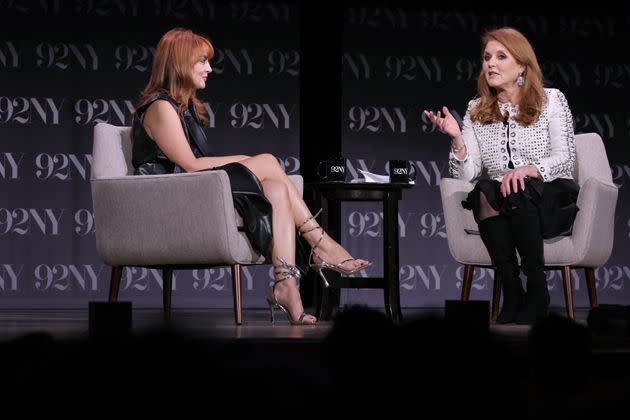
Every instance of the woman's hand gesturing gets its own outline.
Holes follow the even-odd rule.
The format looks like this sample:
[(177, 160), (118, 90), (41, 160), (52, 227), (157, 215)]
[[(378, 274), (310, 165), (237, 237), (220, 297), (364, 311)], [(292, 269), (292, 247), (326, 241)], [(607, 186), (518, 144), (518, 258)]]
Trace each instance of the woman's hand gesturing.
[(459, 125), (446, 106), (442, 107), (443, 117), (439, 109), (436, 114), (432, 111), (425, 110), (424, 112), (435, 126), (443, 133), (450, 135), (451, 139), (455, 139), (461, 136), (461, 131)]

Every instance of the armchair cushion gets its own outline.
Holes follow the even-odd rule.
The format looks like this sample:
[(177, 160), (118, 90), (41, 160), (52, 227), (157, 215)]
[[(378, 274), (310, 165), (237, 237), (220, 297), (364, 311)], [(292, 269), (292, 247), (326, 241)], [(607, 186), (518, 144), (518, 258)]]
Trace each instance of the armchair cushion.
[(98, 252), (108, 265), (215, 264), (227, 261), (242, 263), (262, 262), (263, 258), (254, 252), (244, 234), (238, 231), (236, 213), (234, 209), (227, 174), (223, 171), (214, 171), (182, 174), (131, 176), (97, 179), (92, 181), (94, 211), (98, 218), (96, 239)]

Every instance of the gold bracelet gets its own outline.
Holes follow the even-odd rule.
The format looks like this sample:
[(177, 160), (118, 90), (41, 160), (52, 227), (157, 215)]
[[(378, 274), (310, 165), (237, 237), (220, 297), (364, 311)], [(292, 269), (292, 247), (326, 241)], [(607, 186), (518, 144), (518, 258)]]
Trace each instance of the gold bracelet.
[(458, 147), (453, 147), (453, 144), (451, 144), (451, 148), (453, 152), (454, 153), (458, 153), (466, 148), (466, 147), (465, 143)]

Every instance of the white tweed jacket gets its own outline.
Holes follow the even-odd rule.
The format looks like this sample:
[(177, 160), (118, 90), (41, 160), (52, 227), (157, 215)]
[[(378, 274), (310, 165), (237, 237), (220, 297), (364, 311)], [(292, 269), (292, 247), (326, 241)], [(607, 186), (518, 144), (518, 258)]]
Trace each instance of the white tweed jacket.
[[(507, 172), (511, 170), (508, 165), (511, 158), (514, 168), (532, 164), (537, 168), (546, 183), (558, 178), (574, 179), (572, 175), (575, 162), (575, 149), (573, 119), (564, 94), (558, 89), (546, 88), (547, 100), (537, 121), (526, 127), (513, 120), (518, 111), (518, 106), (514, 106), (510, 103), (498, 103), (502, 113), (510, 112), (507, 124), (501, 121), (484, 125), (470, 120), (470, 111), (478, 104), (478, 99), (470, 100), (463, 122), (462, 135), (468, 154), (462, 159), (458, 159), (451, 150), (449, 154), (449, 172), (451, 177), (471, 181), (479, 177), (485, 167), (490, 178), (500, 181)], [(509, 141), (509, 152), (507, 145)]]

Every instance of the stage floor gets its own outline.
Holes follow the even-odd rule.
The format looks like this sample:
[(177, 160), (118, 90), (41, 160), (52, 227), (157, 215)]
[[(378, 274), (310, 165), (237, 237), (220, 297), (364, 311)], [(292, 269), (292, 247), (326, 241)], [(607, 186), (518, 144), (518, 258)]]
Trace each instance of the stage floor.
[[(235, 326), (232, 309), (181, 309), (173, 308), (170, 326), (179, 331), (201, 339), (289, 339), (311, 341), (320, 341), (326, 337), (332, 326), (332, 321), (320, 322), (313, 326), (291, 326), (285, 316), (280, 311), (276, 311), (276, 325), (271, 325), (268, 309), (245, 309), (243, 315), (243, 325)], [(0, 341), (8, 341), (30, 333), (43, 332), (61, 340), (87, 338), (89, 331), (89, 317), (87, 309), (0, 309)], [(140, 334), (162, 327), (164, 323), (162, 309), (133, 308), (132, 313), (132, 329), (135, 334)], [(518, 341), (527, 339), (530, 327), (512, 324), (500, 325), (490, 323), (490, 331), (505, 338)], [(404, 322), (415, 318), (443, 316), (443, 310), (434, 308), (403, 308)], [(576, 308), (576, 320), (585, 326), (588, 310)], [(564, 308), (551, 309), (563, 315)]]

